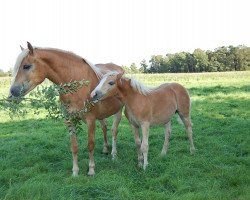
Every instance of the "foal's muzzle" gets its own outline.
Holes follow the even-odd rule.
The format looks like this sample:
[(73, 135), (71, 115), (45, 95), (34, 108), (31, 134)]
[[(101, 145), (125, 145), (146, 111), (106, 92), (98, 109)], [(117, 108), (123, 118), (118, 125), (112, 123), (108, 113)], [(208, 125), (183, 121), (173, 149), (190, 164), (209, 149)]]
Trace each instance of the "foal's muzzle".
[(101, 99), (103, 95), (101, 91), (97, 91), (93, 94), (91, 94), (91, 98), (92, 96), (91, 101), (96, 102), (97, 102)]

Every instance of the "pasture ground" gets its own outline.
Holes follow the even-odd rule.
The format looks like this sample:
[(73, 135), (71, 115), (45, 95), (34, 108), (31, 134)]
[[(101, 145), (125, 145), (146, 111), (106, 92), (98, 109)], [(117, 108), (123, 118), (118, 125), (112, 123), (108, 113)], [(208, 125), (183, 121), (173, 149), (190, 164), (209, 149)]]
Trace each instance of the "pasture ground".
[[(119, 199), (211, 199), (238, 199), (245, 200), (250, 199), (250, 103), (250, 72), (229, 72), (225, 73), (173, 74), (166, 74), (134, 75), (140, 80), (148, 85), (154, 86), (164, 82), (178, 82), (187, 87), (192, 99), (192, 117), (194, 137), (194, 141), (197, 151), (195, 155), (190, 155), (188, 139), (183, 127), (177, 123), (176, 119), (172, 120), (173, 127), (169, 150), (167, 157), (161, 157), (160, 154), (164, 138), (164, 127), (154, 127), (150, 128), (149, 147), (149, 165), (146, 171), (137, 168), (137, 158), (132, 132), (126, 119), (124, 116), (119, 127), (118, 144), (118, 158), (113, 162), (110, 155), (101, 154), (103, 142), (102, 133), (99, 124), (97, 125), (95, 155), (96, 173), (94, 177), (87, 177), (88, 160), (86, 128), (83, 124), (84, 131), (78, 134), (80, 150), (79, 155), (79, 163), (80, 171), (78, 177), (71, 177), (72, 161), (69, 138), (69, 134), (62, 121), (55, 122), (50, 119), (46, 119), (44, 114), (37, 116), (29, 113), (25, 118), (15, 118), (11, 120), (5, 111), (0, 110), (0, 199)], [(0, 78), (0, 99), (7, 95), (10, 79)], [(109, 132), (109, 144), (111, 144), (111, 136)], [(109, 129), (112, 122), (112, 117), (109, 121)]]

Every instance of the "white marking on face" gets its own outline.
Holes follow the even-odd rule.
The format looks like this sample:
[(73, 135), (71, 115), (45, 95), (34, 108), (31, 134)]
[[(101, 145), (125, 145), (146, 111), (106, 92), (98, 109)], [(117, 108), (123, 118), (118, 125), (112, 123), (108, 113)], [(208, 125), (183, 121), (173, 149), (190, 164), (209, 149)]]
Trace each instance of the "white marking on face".
[(108, 77), (109, 76), (104, 76), (101, 80), (99, 84), (97, 86), (91, 93), (91, 97), (93, 97), (95, 95), (96, 91), (100, 90)]
[(13, 74), (11, 82), (11, 86), (13, 85), (19, 69), (22, 62), (24, 58), (28, 55), (29, 51), (28, 49), (24, 49), (18, 56), (16, 60), (16, 62), (13, 70)]

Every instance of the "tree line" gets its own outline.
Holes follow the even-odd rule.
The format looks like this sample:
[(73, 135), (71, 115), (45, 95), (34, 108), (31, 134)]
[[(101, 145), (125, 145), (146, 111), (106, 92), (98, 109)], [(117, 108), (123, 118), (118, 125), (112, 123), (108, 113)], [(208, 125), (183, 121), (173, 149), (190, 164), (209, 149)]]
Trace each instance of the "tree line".
[[(122, 66), (124, 70), (128, 73), (174, 73), (197, 72), (211, 72), (234, 71), (239, 71), (250, 70), (250, 47), (242, 45), (236, 46), (229, 45), (231, 46), (225, 46), (219, 47), (212, 51), (208, 50), (206, 51), (199, 48), (195, 49), (193, 53), (185, 52), (181, 52), (172, 54), (160, 55), (152, 55), (148, 62), (144, 59), (140, 62), (140, 66), (136, 66), (135, 62), (128, 66)], [(5, 72), (0, 69), (0, 77), (5, 76), (11, 76), (11, 70)]]
[(130, 67), (124, 66), (123, 67), (127, 73), (170, 73), (201, 72), (211, 72), (234, 71), (239, 71), (250, 70), (250, 48), (242, 45), (239, 46), (224, 46), (217, 48), (213, 51), (209, 50), (205, 51), (201, 49), (195, 49), (193, 53), (185, 52), (176, 53), (172, 54), (160, 55), (152, 55), (148, 63), (145, 59), (141, 60), (140, 67), (138, 67), (133, 62)]

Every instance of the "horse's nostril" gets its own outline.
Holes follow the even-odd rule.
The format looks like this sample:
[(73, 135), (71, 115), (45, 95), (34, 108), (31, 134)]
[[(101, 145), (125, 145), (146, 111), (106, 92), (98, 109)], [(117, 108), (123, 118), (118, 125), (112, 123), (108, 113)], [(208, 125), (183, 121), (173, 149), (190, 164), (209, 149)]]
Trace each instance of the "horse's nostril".
[(15, 86), (11, 88), (10, 92), (12, 96), (16, 97), (20, 96), (21, 92), (21, 87), (19, 86)]
[(96, 91), (92, 96), (92, 100), (94, 101), (99, 100), (102, 95), (103, 94), (99, 91)]

